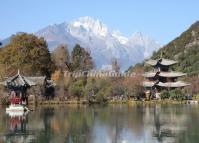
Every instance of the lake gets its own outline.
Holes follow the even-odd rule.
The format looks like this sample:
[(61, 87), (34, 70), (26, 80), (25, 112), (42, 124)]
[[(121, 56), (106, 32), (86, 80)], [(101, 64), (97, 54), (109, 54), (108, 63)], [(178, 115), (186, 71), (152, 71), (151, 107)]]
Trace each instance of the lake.
[(170, 105), (158, 104), (146, 105), (142, 104), (136, 105), (124, 105), (110, 105), (102, 106), (74, 105), (60, 106), (46, 107), (44, 106), (35, 108), (34, 111), (20, 117), (11, 117), (5, 113), (5, 108), (1, 107), (0, 110), (0, 143), (53, 143), (160, 143), (199, 143), (199, 105)]

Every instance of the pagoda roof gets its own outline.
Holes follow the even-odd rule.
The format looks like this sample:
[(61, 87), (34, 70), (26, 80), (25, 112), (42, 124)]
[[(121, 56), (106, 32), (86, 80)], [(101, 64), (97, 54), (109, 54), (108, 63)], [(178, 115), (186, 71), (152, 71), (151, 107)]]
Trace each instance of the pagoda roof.
[(154, 76), (158, 73), (154, 72), (147, 72), (143, 74), (143, 76), (148, 78), (152, 77), (156, 77)]
[(15, 75), (6, 79), (4, 82), (2, 82), (0, 83), (6, 86), (10, 86), (8, 85), (15, 86), (34, 86), (38, 84), (42, 84), (44, 82), (45, 78), (46, 77), (30, 77), (22, 76), (19, 72), (18, 70), (18, 73)]
[(178, 72), (159, 72), (161, 73), (155, 72), (148, 72), (144, 74), (143, 75), (143, 76), (148, 78), (153, 77), (155, 77), (157, 75), (161, 77), (179, 77), (187, 75), (186, 73)]
[(143, 84), (144, 87), (152, 87), (156, 85), (162, 87), (169, 87), (167, 88), (172, 87), (176, 88), (175, 87), (177, 88), (178, 87), (185, 87), (191, 85), (188, 83), (180, 81), (174, 82), (165, 82), (167, 83), (152, 81), (144, 81)]
[(144, 81), (143, 84), (144, 87), (152, 87), (157, 83), (154, 81)]
[(167, 59), (161, 58), (157, 60), (153, 60), (151, 59), (145, 62), (150, 65), (155, 66), (158, 64), (165, 66), (168, 66), (173, 65), (179, 62), (176, 61)]
[(187, 75), (186, 73), (178, 72), (160, 72), (159, 76), (164, 77), (179, 77)]
[(168, 82), (164, 83), (160, 82), (156, 85), (162, 87), (177, 87), (175, 88), (179, 87), (183, 87), (191, 85), (185, 82), (179, 81), (176, 82)]

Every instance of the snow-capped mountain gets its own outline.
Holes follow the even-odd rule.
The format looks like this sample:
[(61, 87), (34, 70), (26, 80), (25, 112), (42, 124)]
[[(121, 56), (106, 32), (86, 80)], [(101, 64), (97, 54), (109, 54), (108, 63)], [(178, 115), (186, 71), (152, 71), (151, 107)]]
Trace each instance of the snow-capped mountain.
[(44, 37), (48, 43), (49, 47), (51, 51), (60, 44), (67, 44), (70, 51), (71, 51), (75, 44), (79, 44), (83, 47), (89, 49), (93, 58), (94, 58), (97, 68), (101, 68), (103, 65), (107, 65), (111, 63), (112, 58), (117, 58), (121, 66), (122, 71), (126, 69), (131, 65), (133, 65), (139, 62), (141, 62), (146, 58), (150, 56), (154, 50), (160, 49), (160, 45), (154, 40), (147, 36), (143, 35), (140, 33), (135, 33), (129, 38), (122, 35), (119, 31), (111, 30), (104, 24), (100, 20), (96, 20), (90, 17), (82, 17), (70, 22), (66, 22), (59, 24), (54, 24), (42, 29), (35, 33), (37, 36)]

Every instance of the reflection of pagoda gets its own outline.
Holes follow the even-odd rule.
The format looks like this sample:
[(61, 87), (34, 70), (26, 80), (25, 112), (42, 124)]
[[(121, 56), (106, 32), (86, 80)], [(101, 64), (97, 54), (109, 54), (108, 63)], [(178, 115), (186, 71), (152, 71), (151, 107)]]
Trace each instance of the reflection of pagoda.
[(158, 98), (159, 98), (159, 95), (160, 91), (165, 89), (170, 90), (177, 88), (181, 88), (189, 85), (190, 84), (181, 81), (177, 81), (177, 78), (180, 77), (185, 76), (186, 74), (181, 72), (177, 72), (171, 71), (170, 66), (171, 66), (177, 63), (177, 61), (166, 59), (161, 58), (157, 60), (148, 60), (146, 63), (154, 67), (153, 71), (144, 73), (144, 76), (146, 80), (143, 83), (143, 85), (146, 89), (146, 93), (149, 93), (151, 98), (151, 96)]
[(25, 132), (26, 130), (26, 115), (22, 115), (24, 116), (11, 116), (10, 119), (10, 130), (16, 132), (14, 133), (19, 132)]

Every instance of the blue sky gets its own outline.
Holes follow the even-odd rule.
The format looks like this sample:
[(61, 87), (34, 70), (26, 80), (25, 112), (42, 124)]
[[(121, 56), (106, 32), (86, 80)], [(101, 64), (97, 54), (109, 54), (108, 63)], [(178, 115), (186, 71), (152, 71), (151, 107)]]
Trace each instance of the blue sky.
[(0, 6), (0, 39), (3, 39), (17, 32), (34, 32), (50, 24), (61, 23), (65, 21), (69, 21), (83, 16), (90, 16), (101, 20), (112, 29), (118, 30), (126, 36), (130, 36), (133, 32), (141, 32), (150, 36), (162, 44), (166, 44), (167, 43), (189, 27), (192, 24), (199, 19), (199, 0), (2, 0)]

